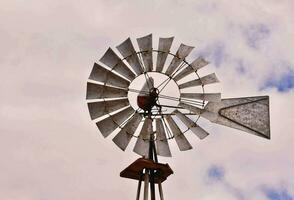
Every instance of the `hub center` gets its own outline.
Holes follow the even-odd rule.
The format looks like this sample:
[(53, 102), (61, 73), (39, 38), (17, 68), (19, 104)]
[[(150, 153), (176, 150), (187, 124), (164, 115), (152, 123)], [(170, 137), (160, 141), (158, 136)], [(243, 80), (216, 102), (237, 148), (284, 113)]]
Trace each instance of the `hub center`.
[(157, 103), (159, 91), (157, 88), (151, 88), (148, 93), (144, 94), (145, 93), (137, 95), (137, 104), (139, 107), (139, 108), (143, 109), (146, 114), (151, 112), (151, 111), (154, 106), (158, 107), (158, 109), (161, 109), (161, 106), (158, 104)]
[(175, 108), (174, 107), (178, 106), (179, 101), (180, 93), (178, 86), (174, 80), (168, 81), (169, 77), (163, 74), (156, 72), (148, 72), (147, 75), (142, 74), (132, 81), (129, 88), (128, 98), (132, 107), (140, 112), (147, 114), (150, 113), (153, 115), (156, 115), (160, 113), (164, 114), (168, 114), (172, 112)]

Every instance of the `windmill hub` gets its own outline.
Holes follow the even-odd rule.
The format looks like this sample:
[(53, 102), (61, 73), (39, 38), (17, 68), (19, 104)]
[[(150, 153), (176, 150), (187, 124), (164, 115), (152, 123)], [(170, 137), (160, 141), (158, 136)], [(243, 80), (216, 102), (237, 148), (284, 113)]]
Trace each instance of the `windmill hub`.
[(138, 94), (137, 101), (137, 105), (146, 112), (150, 113), (153, 107), (156, 106), (160, 109), (160, 105), (157, 104), (157, 103), (159, 92), (160, 91), (156, 88), (151, 88), (147, 94), (139, 95)]
[[(174, 80), (169, 80), (169, 77), (164, 74), (157, 72), (148, 72), (137, 77), (130, 83), (128, 95), (128, 99), (131, 105), (136, 111), (138, 108), (140, 113), (146, 112), (144, 113), (146, 114), (150, 112), (153, 116), (158, 115), (159, 111), (166, 114), (171, 114), (175, 109), (178, 105), (178, 101), (173, 100), (180, 98), (180, 92), (179, 88), (177, 84)], [(152, 80), (153, 83), (147, 83), (146, 77), (147, 75), (147, 80)], [(173, 96), (173, 99), (168, 97)], [(164, 80), (168, 80), (163, 83)]]

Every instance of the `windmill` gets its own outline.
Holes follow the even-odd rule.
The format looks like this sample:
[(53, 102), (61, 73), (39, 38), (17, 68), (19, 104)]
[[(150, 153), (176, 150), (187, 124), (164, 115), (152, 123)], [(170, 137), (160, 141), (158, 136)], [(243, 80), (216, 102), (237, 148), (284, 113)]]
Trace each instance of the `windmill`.
[[(173, 172), (168, 164), (158, 163), (158, 156), (172, 157), (168, 141), (174, 139), (180, 151), (193, 149), (185, 134), (194, 133), (199, 139), (203, 139), (209, 135), (197, 122), (201, 117), (213, 123), (219, 124), (244, 131), (270, 140), (269, 109), (269, 96), (261, 96), (221, 99), (221, 93), (207, 93), (205, 87), (219, 82), (215, 72), (201, 77), (198, 73), (204, 67), (209, 64), (202, 56), (189, 63), (186, 59), (193, 49), (193, 47), (181, 43), (175, 54), (170, 52), (174, 38), (159, 38), (157, 49), (153, 49), (152, 34), (137, 39), (139, 51), (136, 51), (130, 37), (116, 47), (120, 56), (110, 47), (101, 58), (100, 63), (95, 63), (89, 77), (86, 96), (90, 116), (95, 122), (102, 135), (106, 137), (113, 133), (113, 141), (121, 150), (125, 151), (131, 140), (135, 140), (133, 151), (143, 157), (138, 159), (120, 173), (121, 177), (138, 180), (138, 186), (136, 199), (140, 200), (141, 185), (144, 181), (144, 190), (143, 199), (147, 200), (150, 192), (151, 200), (155, 200), (155, 185), (158, 185), (159, 197), (163, 200), (162, 184)], [(168, 92), (164, 92), (169, 84), (173, 84)]]

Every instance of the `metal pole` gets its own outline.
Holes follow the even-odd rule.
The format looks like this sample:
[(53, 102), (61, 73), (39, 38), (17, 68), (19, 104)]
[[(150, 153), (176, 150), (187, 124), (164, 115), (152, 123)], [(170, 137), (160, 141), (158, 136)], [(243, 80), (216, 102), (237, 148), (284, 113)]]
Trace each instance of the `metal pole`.
[(143, 173), (141, 173), (140, 178), (138, 184), (137, 193), (136, 200), (139, 200), (140, 199), (141, 185), (142, 181)]
[(158, 185), (159, 192), (160, 198), (162, 200), (164, 200), (162, 188), (161, 182), (159, 182)]
[(149, 180), (149, 176), (148, 172), (149, 174), (148, 170), (145, 170), (144, 183), (144, 200), (148, 200), (148, 192)]
[[(160, 198), (162, 200), (164, 200), (162, 186), (160, 180), (158, 183), (158, 187)], [(156, 149), (154, 142), (153, 140), (153, 142), (154, 148), (153, 146), (154, 158), (155, 162), (158, 163), (158, 161)]]
[(154, 178), (154, 174), (153, 170), (150, 170), (150, 180), (151, 178), (150, 183), (151, 196), (151, 200), (155, 200), (155, 187)]
[[(155, 190), (154, 175), (154, 170), (150, 170), (150, 186), (151, 196), (151, 200), (155, 200)], [(150, 137), (152, 138), (150, 138), (149, 153), (149, 159), (154, 160), (153, 158), (154, 148), (154, 142), (153, 137), (154, 139), (153, 133)]]

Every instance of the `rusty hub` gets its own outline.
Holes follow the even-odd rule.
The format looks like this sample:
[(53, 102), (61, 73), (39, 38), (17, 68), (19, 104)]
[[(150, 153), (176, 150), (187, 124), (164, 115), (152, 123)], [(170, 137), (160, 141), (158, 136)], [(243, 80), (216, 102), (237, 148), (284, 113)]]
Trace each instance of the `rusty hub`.
[(151, 111), (154, 106), (159, 107), (160, 107), (157, 103), (159, 92), (160, 91), (156, 88), (151, 88), (149, 91), (149, 93), (141, 95), (138, 95), (137, 100), (137, 104), (139, 107), (140, 108), (144, 110), (144, 113), (151, 113)]

